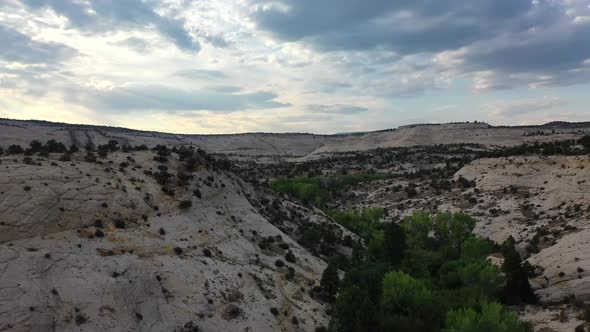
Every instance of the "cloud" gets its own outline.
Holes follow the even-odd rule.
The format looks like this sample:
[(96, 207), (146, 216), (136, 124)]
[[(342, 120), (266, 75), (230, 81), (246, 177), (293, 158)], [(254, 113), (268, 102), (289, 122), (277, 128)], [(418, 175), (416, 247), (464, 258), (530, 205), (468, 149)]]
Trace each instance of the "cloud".
[(144, 53), (149, 51), (149, 46), (148, 42), (144, 39), (136, 37), (129, 37), (125, 39), (116, 43), (117, 45), (126, 47), (133, 50), (138, 53)]
[(78, 52), (72, 48), (62, 44), (48, 42), (36, 41), (27, 35), (0, 24), (0, 57), (0, 58), (12, 62), (19, 62), (25, 64), (34, 64), (38, 65), (43, 64), (53, 65), (58, 64), (74, 55)]
[[(260, 30), (267, 31), (275, 40), (303, 43), (320, 52), (359, 52), (389, 51), (396, 55), (386, 60), (381, 67), (371, 69), (381, 71), (390, 66), (396, 66), (409, 56), (425, 55), (432, 60), (427, 66), (429, 77), (420, 76), (420, 81), (427, 83), (433, 80), (442, 73), (453, 72), (455, 76), (466, 77), (483, 71), (496, 73), (497, 81), (487, 86), (491, 89), (543, 84), (548, 85), (566, 85), (590, 81), (588, 72), (579, 70), (585, 60), (590, 58), (590, 25), (585, 18), (590, 17), (590, 11), (585, 0), (554, 1), (550, 0), (480, 0), (476, 1), (444, 0), (395, 1), (383, 0), (371, 1), (370, 5), (361, 0), (328, 0), (319, 2), (311, 0), (280, 0), (271, 5), (261, 0), (251, 0), (251, 18)], [(436, 85), (419, 83), (417, 90), (429, 89)], [(538, 82), (538, 76), (553, 77), (548, 82)], [(425, 70), (416, 68), (414, 74), (406, 73), (409, 79)], [(449, 55), (446, 63), (433, 61)]]
[(49, 8), (58, 14), (67, 18), (71, 26), (78, 29), (99, 34), (109, 31), (132, 29), (155, 29), (162, 35), (169, 39), (180, 49), (188, 51), (200, 51), (199, 41), (194, 40), (184, 26), (183, 20), (159, 14), (152, 1), (132, 0), (99, 0), (77, 1), (49, 0), (22, 0), (28, 7), (39, 10)]
[(187, 90), (158, 85), (129, 85), (111, 89), (95, 90), (89, 90), (70, 94), (72, 101), (98, 111), (120, 112), (153, 110), (171, 112), (205, 110), (209, 111), (230, 112), (252, 109), (267, 109), (285, 107), (290, 105), (274, 100), (278, 97), (275, 93), (262, 91), (250, 93), (231, 93), (207, 90)]
[(368, 108), (351, 105), (336, 104), (328, 105), (312, 104), (314, 105), (309, 105), (305, 108), (313, 113), (337, 114), (341, 114), (345, 115), (352, 114), (356, 114), (366, 112), (368, 111)]
[(508, 118), (541, 111), (569, 105), (568, 101), (555, 97), (544, 97), (539, 99), (534, 99), (510, 101), (506, 102), (507, 101), (496, 102), (485, 105), (484, 107), (491, 110), (491, 115), (495, 116), (506, 117)]
[(228, 77), (223, 72), (215, 70), (203, 69), (189, 69), (185, 70), (177, 71), (176, 75), (186, 78), (197, 80), (221, 79)]
[(234, 86), (224, 85), (220, 86), (216, 86), (208, 87), (209, 90), (218, 92), (227, 93), (236, 93), (242, 91), (242, 88)]
[(424, 52), (436, 52), (452, 48), (457, 48), (488, 37), (498, 32), (499, 26), (510, 25), (517, 20), (521, 21), (520, 26), (511, 28), (525, 29), (530, 25), (525, 22), (533, 6), (530, 0), (489, 0), (473, 1), (468, 4), (459, 0), (416, 1), (406, 0), (395, 1), (383, 0), (372, 1), (369, 5), (363, 0), (326, 0), (321, 2), (310, 0), (287, 0), (279, 1), (280, 6), (267, 6), (263, 0), (254, 0), (251, 17), (257, 24), (260, 29), (269, 31), (279, 39), (290, 41), (304, 40), (320, 49), (329, 50), (363, 50), (383, 47), (405, 54)]

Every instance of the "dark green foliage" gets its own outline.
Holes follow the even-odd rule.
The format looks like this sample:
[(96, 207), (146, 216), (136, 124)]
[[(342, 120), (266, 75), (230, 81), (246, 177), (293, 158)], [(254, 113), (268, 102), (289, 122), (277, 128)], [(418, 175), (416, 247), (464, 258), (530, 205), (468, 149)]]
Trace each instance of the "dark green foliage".
[(14, 154), (20, 154), (24, 153), (24, 152), (23, 148), (19, 145), (10, 145), (7, 150), (7, 154), (11, 155)]
[[(521, 295), (523, 291), (508, 290), (510, 278), (515, 278), (523, 289), (530, 289), (527, 278), (528, 268), (522, 266), (512, 244), (502, 251), (509, 257), (507, 262), (514, 262), (511, 268), (502, 270), (487, 261), (486, 257), (499, 250), (491, 241), (474, 237), (472, 233), (475, 221), (467, 215), (461, 214), (441, 213), (434, 215), (419, 212), (405, 219), (400, 225), (386, 224), (372, 232), (365, 259), (352, 257), (358, 264), (346, 274), (334, 305), (330, 327), (332, 331), (340, 332), (375, 331), (490, 331), (528, 331), (528, 327), (499, 305), (493, 303), (504, 298), (505, 293), (514, 292)], [(358, 251), (362, 257), (362, 249), (353, 247), (353, 252)]]
[(331, 177), (304, 177), (286, 178), (277, 180), (272, 183), (272, 188), (277, 191), (289, 194), (301, 201), (308, 204), (313, 204), (318, 207), (322, 208), (326, 203), (330, 201), (335, 191), (360, 183), (390, 178), (390, 174), (354, 174), (352, 175), (343, 175)]
[(190, 200), (184, 200), (180, 202), (179, 203), (179, 208), (184, 210), (189, 208), (192, 207), (192, 201)]
[(339, 288), (340, 281), (336, 264), (330, 262), (324, 271), (320, 283), (320, 292), (321, 296), (325, 301), (330, 302), (334, 302), (337, 293)]
[(43, 147), (43, 144), (38, 140), (33, 140), (29, 145), (30, 148), (29, 148), (32, 153), (36, 153), (40, 151)]
[(398, 266), (403, 260), (406, 248), (407, 247), (405, 234), (402, 228), (398, 224), (394, 223), (388, 223), (383, 226), (384, 230), (383, 253), (383, 259), (387, 262), (393, 266)]
[(424, 282), (415, 279), (403, 272), (394, 271), (386, 274), (383, 283), (382, 305), (383, 315), (383, 329), (387, 331), (394, 330), (431, 331), (433, 326), (439, 326), (442, 321), (442, 311), (443, 307), (439, 305), (432, 291), (428, 288)]
[(63, 153), (67, 152), (67, 148), (66, 147), (63, 143), (55, 141), (53, 139), (48, 141), (45, 145), (45, 149), (50, 153)]
[(354, 233), (365, 238), (371, 238), (375, 235), (374, 233), (380, 229), (381, 225), (380, 221), (383, 217), (384, 213), (384, 209), (380, 208), (368, 208), (359, 213), (353, 210), (349, 207), (348, 211), (344, 212), (334, 210), (330, 210), (326, 213), (337, 222)]
[(193, 192), (193, 195), (200, 199), (201, 199), (202, 195), (199, 189), (195, 189)]
[(590, 150), (590, 135), (585, 135), (587, 136), (584, 136), (578, 140), (578, 143), (584, 147), (586, 149)]
[(290, 263), (294, 263), (296, 262), (296, 258), (293, 252), (289, 250), (285, 255), (285, 260)]
[(508, 304), (520, 304), (522, 303), (533, 304), (537, 302), (537, 298), (532, 289), (528, 279), (530, 272), (521, 263), (521, 258), (515, 247), (515, 241), (513, 237), (509, 237), (502, 245), (501, 249), (504, 259), (502, 270), (506, 276), (506, 286), (503, 300)]
[(415, 187), (409, 185), (403, 190), (405, 191), (408, 198), (412, 198), (416, 196), (417, 196), (418, 193)]
[(467, 332), (478, 331), (501, 332), (528, 332), (533, 330), (530, 327), (520, 322), (516, 314), (508, 311), (499, 304), (495, 303), (484, 303), (479, 311), (472, 308), (461, 309), (450, 311), (447, 315), (447, 323), (444, 332)]
[(378, 331), (381, 324), (379, 310), (380, 306), (372, 302), (366, 291), (360, 287), (356, 286), (352, 286), (344, 289), (339, 295), (334, 306), (332, 318), (330, 325), (332, 331), (347, 332)]
[(96, 162), (97, 160), (96, 156), (95, 154), (91, 152), (87, 152), (86, 157), (85, 155), (85, 160), (88, 162)]

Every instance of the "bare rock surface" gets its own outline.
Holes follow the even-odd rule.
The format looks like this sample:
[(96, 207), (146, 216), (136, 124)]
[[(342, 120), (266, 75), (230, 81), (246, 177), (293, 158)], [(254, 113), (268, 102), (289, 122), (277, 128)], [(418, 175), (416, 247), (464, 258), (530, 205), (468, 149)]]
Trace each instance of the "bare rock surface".
[(526, 143), (562, 140), (578, 138), (590, 132), (590, 123), (573, 124), (561, 123), (538, 126), (508, 127), (493, 127), (483, 123), (427, 124), (403, 126), (396, 129), (345, 135), (323, 135), (292, 133), (281, 134), (257, 133), (222, 135), (188, 135), (141, 131), (122, 128), (63, 124), (40, 121), (24, 121), (4, 119), (0, 121), (0, 145), (5, 146), (12, 144), (28, 145), (34, 138), (44, 142), (53, 138), (68, 145), (75, 144), (82, 146), (90, 142), (96, 145), (103, 144), (112, 139), (117, 140), (122, 144), (154, 146), (158, 144), (167, 145), (191, 145), (198, 146), (210, 152), (251, 158), (255, 157), (262, 162), (275, 160), (275, 158), (297, 161), (318, 158), (330, 153), (352, 151), (364, 151), (379, 148), (404, 147), (422, 145), (466, 143), (501, 146), (511, 146)]
[(500, 242), (510, 235), (522, 241), (522, 248), (542, 229), (539, 248), (530, 253), (529, 263), (542, 267), (542, 274), (531, 281), (537, 286), (536, 292), (543, 302), (557, 302), (572, 296), (578, 301), (586, 301), (590, 300), (590, 213), (590, 156), (555, 156), (549, 157), (528, 156), (520, 157), (477, 160), (460, 170), (457, 175), (476, 181), (480, 193), (496, 193), (493, 207), (499, 210), (509, 212), (488, 217), (478, 224), (476, 232)]
[[(325, 265), (265, 219), (249, 202), (256, 194), (250, 186), (228, 173), (203, 167), (194, 172), (194, 178), (186, 188), (177, 188), (174, 199), (164, 193), (152, 177), (143, 172), (157, 170), (151, 152), (137, 152), (132, 154), (114, 153), (102, 165), (83, 161), (76, 154), (73, 161), (61, 162), (54, 156), (39, 159), (32, 165), (24, 165), (20, 157), (1, 157), (0, 175), (0, 331), (178, 331), (198, 326), (200, 331), (308, 331), (328, 323), (324, 306), (309, 296), (309, 290), (318, 280)], [(263, 250), (258, 246), (259, 239), (272, 236), (295, 253), (298, 261), (279, 267), (274, 263), (284, 255), (283, 249)], [(179, 208), (178, 201), (192, 201), (191, 207)], [(289, 266), (296, 271), (291, 279), (286, 277)], [(269, 310), (274, 307), (280, 309), (276, 318)], [(298, 317), (298, 326), (291, 324), (291, 317)], [(171, 161), (167, 166), (174, 171), (176, 161)], [(194, 188), (199, 190), (201, 199), (193, 195)], [(124, 161), (130, 162), (126, 168), (118, 167)]]

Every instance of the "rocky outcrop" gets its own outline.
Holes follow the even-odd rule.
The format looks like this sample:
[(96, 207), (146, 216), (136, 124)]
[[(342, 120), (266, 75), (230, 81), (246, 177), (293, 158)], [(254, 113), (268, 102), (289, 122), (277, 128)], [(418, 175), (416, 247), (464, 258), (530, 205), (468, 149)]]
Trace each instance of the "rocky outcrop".
[[(197, 331), (309, 331), (318, 326), (327, 326), (325, 307), (309, 295), (309, 290), (318, 280), (325, 265), (261, 216), (249, 202), (256, 193), (249, 186), (232, 175), (204, 165), (191, 174), (194, 178), (185, 186), (178, 186), (173, 197), (163, 192), (152, 176), (159, 164), (152, 160), (153, 152), (136, 152), (132, 154), (114, 153), (100, 164), (82, 161), (82, 155), (75, 155), (73, 161), (58, 161), (56, 156), (35, 160), (33, 165), (23, 165), (22, 157), (1, 157), (0, 173), (0, 330), (25, 331)], [(262, 237), (273, 237), (278, 245), (271, 250), (263, 250), (257, 245)], [(275, 264), (286, 252), (287, 248), (297, 257), (295, 263)], [(174, 159), (166, 165), (172, 174), (181, 166)], [(181, 208), (178, 201), (191, 201)], [(277, 308), (277, 315), (271, 314), (271, 308)], [(298, 317), (294, 326), (292, 317)]]

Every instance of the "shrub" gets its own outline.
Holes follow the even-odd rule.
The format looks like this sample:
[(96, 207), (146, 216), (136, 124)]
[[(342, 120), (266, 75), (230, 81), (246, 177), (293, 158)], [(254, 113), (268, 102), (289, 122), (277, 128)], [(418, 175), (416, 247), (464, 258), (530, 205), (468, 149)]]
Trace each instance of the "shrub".
[(38, 140), (34, 140), (30, 142), (29, 146), (32, 153), (36, 153), (40, 151), (43, 147), (43, 144)]
[(193, 191), (193, 195), (200, 199), (201, 199), (202, 196), (200, 191), (198, 190), (200, 189), (196, 189)]
[(285, 260), (290, 263), (294, 263), (296, 262), (296, 258), (293, 252), (292, 251), (288, 251), (285, 255)]
[(283, 267), (286, 264), (281, 260), (279, 259), (275, 261), (275, 266), (279, 268)]
[(7, 154), (11, 155), (14, 154), (20, 154), (24, 153), (24, 152), (23, 148), (19, 145), (10, 145), (7, 150)]
[(412, 198), (416, 196), (417, 196), (418, 192), (416, 190), (413, 186), (408, 186), (404, 189), (408, 198)]
[(87, 318), (82, 314), (77, 314), (75, 318), (75, 321), (76, 325), (81, 325), (87, 322)]
[(289, 266), (286, 274), (285, 277), (288, 280), (292, 280), (295, 276), (295, 270), (294, 268)]
[(96, 162), (97, 160), (97, 158), (95, 154), (89, 151), (88, 152), (85, 157), (85, 161), (90, 162)]
[(327, 266), (322, 275), (320, 282), (320, 289), (322, 297), (325, 301), (330, 302), (330, 303), (334, 301), (339, 288), (340, 281), (336, 265), (332, 261)]
[(192, 201), (190, 200), (184, 200), (180, 202), (179, 203), (179, 208), (184, 210), (189, 208), (192, 207)]

